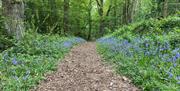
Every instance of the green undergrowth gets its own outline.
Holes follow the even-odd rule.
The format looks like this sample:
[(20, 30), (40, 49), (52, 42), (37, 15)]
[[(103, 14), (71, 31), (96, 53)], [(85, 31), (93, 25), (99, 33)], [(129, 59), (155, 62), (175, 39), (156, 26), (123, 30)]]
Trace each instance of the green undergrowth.
[(97, 40), (97, 49), (100, 54), (104, 57), (107, 62), (112, 63), (114, 64), (118, 74), (124, 75), (130, 78), (133, 82), (137, 86), (144, 91), (179, 91), (180, 89), (180, 34), (180, 18), (176, 17), (169, 17), (161, 20), (152, 19), (136, 23), (131, 24), (118, 29), (112, 34), (107, 35)]
[(32, 34), (28, 34), (20, 41), (22, 42), (14, 43), (14, 46), (0, 53), (0, 90), (3, 91), (26, 91), (35, 86), (42, 80), (44, 79), (44, 74), (48, 72), (55, 71), (57, 66), (57, 64), (71, 48), (75, 45), (76, 45), (85, 41), (84, 39), (73, 37), (62, 37), (58, 35), (49, 36), (47, 35)]

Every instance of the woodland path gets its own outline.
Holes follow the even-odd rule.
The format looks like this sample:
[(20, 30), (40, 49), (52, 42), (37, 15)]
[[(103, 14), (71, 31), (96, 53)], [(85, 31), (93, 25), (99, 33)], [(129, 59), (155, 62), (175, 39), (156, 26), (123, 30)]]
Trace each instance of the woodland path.
[(103, 63), (103, 62), (100, 56), (96, 51), (96, 44), (93, 42), (90, 42), (74, 47), (68, 55), (67, 54), (63, 61), (61, 61), (58, 67), (58, 70), (52, 74), (46, 76), (46, 80), (42, 81), (42, 83), (37, 87), (35, 91), (138, 91), (138, 89), (132, 84), (130, 82), (127, 78), (119, 76), (113, 72), (112, 67), (110, 67)]

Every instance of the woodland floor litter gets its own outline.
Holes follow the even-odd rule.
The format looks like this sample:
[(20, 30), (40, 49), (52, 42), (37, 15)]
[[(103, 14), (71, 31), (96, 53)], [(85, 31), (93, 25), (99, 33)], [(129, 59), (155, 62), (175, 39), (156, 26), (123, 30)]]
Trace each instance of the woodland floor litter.
[(139, 89), (137, 88), (132, 84), (130, 82), (127, 78), (116, 75), (115, 72), (113, 72), (112, 68), (104, 64), (103, 61), (96, 51), (96, 44), (93, 42), (89, 42), (78, 46), (74, 47), (69, 54), (65, 57), (63, 61), (61, 61), (58, 67), (58, 70), (52, 74), (48, 75), (47, 76), (45, 80), (37, 87), (35, 91), (139, 91)]

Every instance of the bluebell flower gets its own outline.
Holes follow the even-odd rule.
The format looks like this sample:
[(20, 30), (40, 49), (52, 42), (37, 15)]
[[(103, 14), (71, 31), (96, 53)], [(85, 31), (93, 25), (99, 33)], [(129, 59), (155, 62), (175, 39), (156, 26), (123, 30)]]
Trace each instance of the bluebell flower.
[(24, 75), (23, 80), (27, 80), (30, 74), (30, 70), (27, 70), (25, 76)]
[(160, 48), (160, 51), (163, 51), (167, 49), (163, 47), (164, 48)]
[(176, 56), (173, 56), (172, 61), (175, 62), (177, 60)]
[(170, 67), (168, 70), (168, 72), (171, 72), (173, 68), (174, 67)]
[(18, 63), (16, 57), (14, 57), (12, 61), (13, 65), (18, 65)]
[(30, 74), (30, 70), (28, 70), (27, 69), (26, 74)]
[(167, 60), (167, 56), (169, 55), (166, 54), (158, 56), (162, 59), (161, 60), (166, 62)]
[(118, 41), (119, 40), (113, 37), (109, 37), (107, 38), (101, 38), (96, 41), (99, 43), (104, 44), (113, 45), (117, 44)]
[(144, 54), (146, 56), (150, 56), (150, 52), (149, 51), (145, 51)]
[(149, 45), (148, 43), (145, 43), (145, 46), (146, 48), (150, 46)]
[(179, 57), (180, 59), (180, 53), (178, 52), (175, 57), (178, 59)]
[(130, 44), (129, 43), (128, 40), (124, 40), (123, 44), (126, 45)]
[(170, 72), (168, 72), (166, 73), (170, 76), (167, 78), (172, 78), (173, 76), (174, 75)]
[(176, 67), (178, 65), (175, 63), (173, 63), (173, 67)]
[(85, 42), (85, 40), (81, 38), (78, 37), (74, 39), (76, 41), (74, 42), (80, 43)]
[(174, 48), (176, 49), (172, 50), (173, 55), (174, 54), (178, 53), (179, 50), (180, 52), (180, 49), (178, 48)]
[(172, 62), (172, 58), (170, 58), (165, 61), (167, 62)]
[(69, 48), (72, 47), (72, 42), (68, 41), (65, 41), (63, 45), (65, 45), (63, 46)]
[(180, 76), (177, 76), (176, 79), (179, 80), (180, 80)]
[(13, 78), (17, 81), (20, 79), (16, 76), (13, 76)]
[(6, 62), (8, 61), (8, 56), (9, 58), (7, 51), (3, 56), (3, 61)]
[(29, 76), (30, 75), (25, 75), (23, 78), (23, 80), (27, 80)]

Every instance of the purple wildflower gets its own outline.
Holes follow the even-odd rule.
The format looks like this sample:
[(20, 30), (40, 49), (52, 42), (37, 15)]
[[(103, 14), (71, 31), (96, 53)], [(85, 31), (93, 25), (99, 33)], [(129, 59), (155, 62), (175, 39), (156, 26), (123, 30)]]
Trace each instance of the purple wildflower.
[(12, 61), (13, 65), (17, 65), (18, 63), (16, 57), (14, 57)]
[(178, 59), (179, 57), (180, 59), (180, 53), (177, 53), (175, 57)]
[(18, 81), (19, 79), (17, 76), (13, 76), (13, 80), (14, 79)]
[(176, 67), (178, 65), (175, 63), (174, 62), (173, 67)]
[(179, 80), (180, 80), (180, 76), (177, 76), (176, 79)]
[(68, 41), (64, 42), (63, 46), (64, 44), (64, 47), (70, 48), (72, 46), (72, 42)]
[(9, 61), (8, 60), (8, 53), (5, 53), (3, 56), (4, 63), (5, 62)]
[(173, 76), (174, 75), (170, 72), (166, 73), (170, 76), (167, 78), (172, 78)]
[(27, 69), (26, 74), (23, 78), (23, 80), (27, 80), (30, 74), (30, 70), (28, 70)]
[(148, 43), (145, 43), (145, 46), (146, 48), (150, 46), (149, 45)]
[(177, 59), (175, 55), (172, 59), (172, 60), (174, 63)]

